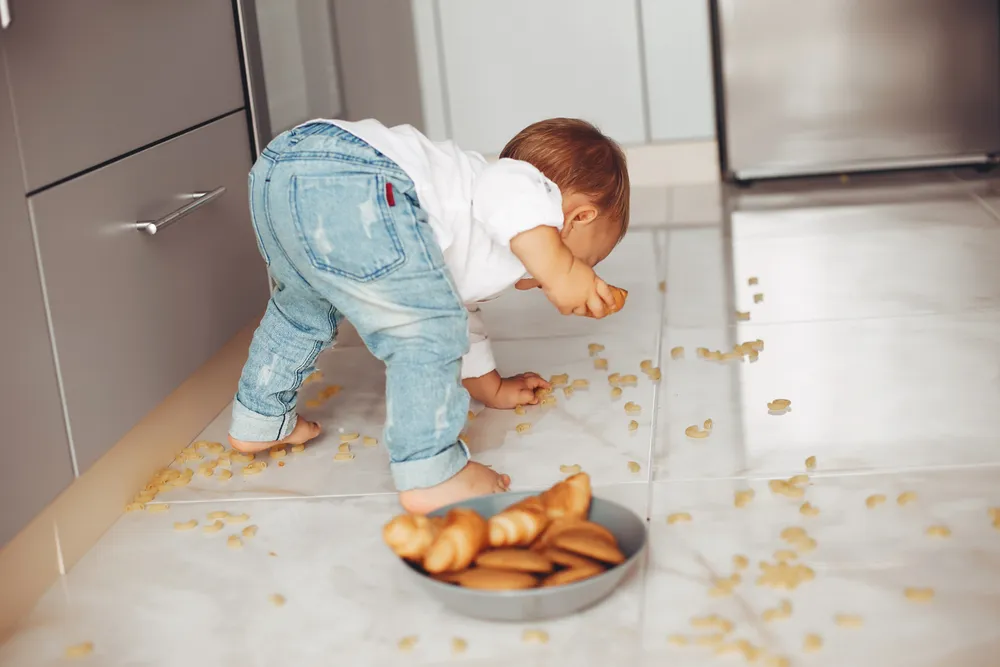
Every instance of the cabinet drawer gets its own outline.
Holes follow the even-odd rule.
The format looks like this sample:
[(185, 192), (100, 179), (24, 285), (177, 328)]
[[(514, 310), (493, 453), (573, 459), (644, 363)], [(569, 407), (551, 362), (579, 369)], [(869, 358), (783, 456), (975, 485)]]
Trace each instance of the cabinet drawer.
[(0, 41), (7, 56), (13, 101), (17, 117), (29, 192), (243, 106), (244, 102), (232, 0), (125, 1), (121, 0), (8, 0), (14, 19)]
[[(81, 473), (240, 329), (263, 312), (268, 293), (264, 265), (259, 256), (248, 211), (247, 176), (251, 164), (245, 115), (237, 113), (32, 197), (29, 201), (35, 224), (74, 448)], [(152, 236), (134, 229), (133, 221), (157, 219), (190, 201), (190, 193), (210, 191), (224, 185), (226, 193)]]

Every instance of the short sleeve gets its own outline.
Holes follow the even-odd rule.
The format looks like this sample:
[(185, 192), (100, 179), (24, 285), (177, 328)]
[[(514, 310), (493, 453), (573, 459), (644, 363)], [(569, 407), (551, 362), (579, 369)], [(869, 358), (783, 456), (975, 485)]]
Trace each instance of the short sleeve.
[(521, 233), (543, 225), (560, 229), (563, 225), (562, 196), (558, 187), (535, 167), (526, 162), (504, 158), (486, 167), (477, 179), (473, 193), (472, 209), (475, 223), (481, 225), (495, 242), (508, 247), (512, 238)]
[(491, 346), (479, 308), (469, 308), (469, 315), (468, 319), (470, 348), (462, 360), (461, 371), (462, 379), (475, 378), (483, 376), (495, 370), (496, 366)]

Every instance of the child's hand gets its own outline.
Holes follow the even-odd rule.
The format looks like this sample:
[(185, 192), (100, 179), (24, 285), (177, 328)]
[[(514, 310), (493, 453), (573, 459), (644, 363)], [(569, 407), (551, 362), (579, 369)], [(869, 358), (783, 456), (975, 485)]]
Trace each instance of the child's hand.
[(511, 377), (502, 379), (499, 387), (492, 401), (485, 401), (487, 406), (496, 409), (512, 409), (520, 405), (536, 404), (540, 401), (535, 394), (535, 390), (540, 388), (551, 389), (551, 384), (535, 373), (528, 372)]
[(600, 319), (611, 313), (615, 305), (615, 297), (608, 284), (598, 277), (591, 267), (580, 261), (574, 259), (569, 271), (560, 276), (555, 276), (542, 285), (543, 292), (563, 316), (571, 314), (592, 317)]

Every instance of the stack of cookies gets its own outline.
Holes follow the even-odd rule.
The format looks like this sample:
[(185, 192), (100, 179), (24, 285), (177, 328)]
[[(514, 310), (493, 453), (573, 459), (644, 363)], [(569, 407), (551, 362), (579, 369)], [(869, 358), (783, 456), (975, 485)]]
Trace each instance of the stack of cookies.
[(613, 534), (601, 525), (586, 520), (591, 500), (590, 480), (586, 473), (577, 473), (539, 495), (526, 498), (487, 520), (471, 509), (454, 509), (442, 517), (408, 514), (395, 517), (384, 528), (383, 535), (386, 542), (397, 555), (419, 566), (435, 579), (469, 588), (485, 590), (513, 590), (564, 585), (592, 577), (626, 560)]

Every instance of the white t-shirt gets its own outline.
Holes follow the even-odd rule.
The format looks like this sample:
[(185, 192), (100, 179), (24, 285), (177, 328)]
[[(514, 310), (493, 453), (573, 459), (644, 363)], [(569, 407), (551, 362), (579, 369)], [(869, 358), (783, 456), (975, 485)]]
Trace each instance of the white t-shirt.
[(462, 378), (479, 377), (494, 370), (496, 366), (478, 304), (493, 299), (525, 275), (525, 267), (510, 249), (510, 240), (519, 233), (544, 225), (561, 229), (563, 224), (562, 197), (559, 188), (536, 168), (525, 162), (507, 159), (490, 164), (478, 153), (460, 150), (453, 142), (433, 142), (408, 124), (390, 128), (370, 119), (356, 122), (333, 120), (310, 121), (332, 123), (358, 137), (396, 163), (411, 179), (461, 297), (469, 312), (470, 349), (463, 359)]

